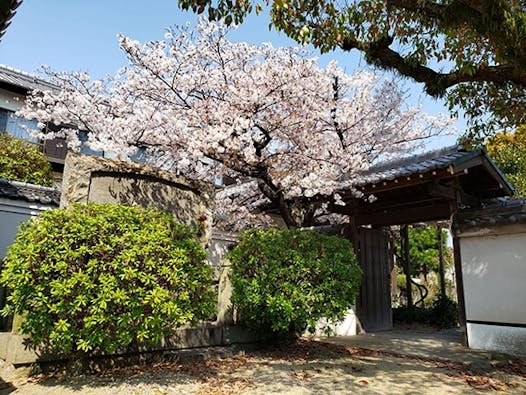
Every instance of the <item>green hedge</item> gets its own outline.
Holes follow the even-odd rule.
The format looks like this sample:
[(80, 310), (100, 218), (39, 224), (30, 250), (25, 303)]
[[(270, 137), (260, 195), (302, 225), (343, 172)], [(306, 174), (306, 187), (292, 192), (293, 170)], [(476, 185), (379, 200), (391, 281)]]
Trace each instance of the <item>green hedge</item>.
[(439, 296), (430, 306), (424, 307), (414, 306), (410, 308), (406, 306), (401, 306), (393, 309), (393, 320), (398, 323), (421, 323), (431, 325), (440, 328), (448, 328), (456, 326), (458, 323), (459, 310), (458, 312), (458, 304), (454, 301), (447, 297)]
[(341, 319), (355, 301), (360, 282), (361, 272), (349, 241), (339, 237), (326, 235), (310, 230), (251, 230), (242, 234), (239, 243), (228, 256), (232, 264), (233, 303), (237, 308), (242, 320), (250, 327), (264, 333), (299, 333), (314, 325), (322, 317), (332, 320)]
[(165, 336), (172, 334), (176, 327), (213, 316), (216, 298), (212, 288), (213, 271), (206, 263), (206, 254), (190, 229), (175, 222), (170, 214), (153, 209), (107, 204), (89, 204), (45, 212), (24, 224), (15, 241), (9, 248), (0, 282), (11, 289), (7, 307), (3, 311), (4, 315), (15, 313), (22, 314), (21, 332), (30, 336), (31, 343), (43, 349), (66, 354), (79, 351), (85, 353), (112, 352), (131, 345), (156, 344)]
[(46, 186), (52, 186), (54, 183), (51, 165), (45, 156), (39, 150), (35, 145), (23, 140), (14, 137), (4, 132), (0, 132), (0, 178)]

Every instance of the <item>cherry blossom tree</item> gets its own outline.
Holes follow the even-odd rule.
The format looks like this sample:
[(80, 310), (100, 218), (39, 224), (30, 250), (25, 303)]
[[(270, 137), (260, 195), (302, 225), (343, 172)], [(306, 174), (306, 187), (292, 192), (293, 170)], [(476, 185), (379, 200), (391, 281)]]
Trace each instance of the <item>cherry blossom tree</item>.
[(78, 128), (88, 132), (87, 146), (94, 150), (110, 151), (122, 158), (130, 158), (139, 148), (147, 150), (149, 160), (156, 165), (190, 177), (211, 180), (219, 176), (227, 176), (237, 181), (236, 186), (227, 188), (218, 194), (218, 216), (242, 227), (255, 217), (251, 214), (262, 208), (275, 208), (289, 227), (314, 225), (321, 215), (327, 217), (327, 202), (341, 203), (338, 191), (350, 189), (361, 173), (376, 161), (402, 155), (415, 149), (415, 145), (450, 127), (451, 119), (424, 115), (420, 109), (406, 105), (401, 89), (394, 83), (367, 72), (348, 75), (333, 62), (323, 69), (300, 48), (274, 48), (271, 44), (253, 45), (228, 40), (226, 26), (201, 20), (196, 28), (176, 27), (167, 32), (164, 40), (143, 44), (124, 36), (119, 37), (120, 46), (130, 62), (114, 76), (92, 81), (86, 73), (50, 73), (61, 89), (57, 91), (34, 91), (19, 114), (38, 119), (41, 124), (74, 125), (56, 132), (43, 131), (42, 137), (51, 138), (63, 135), (72, 149), (79, 148)]

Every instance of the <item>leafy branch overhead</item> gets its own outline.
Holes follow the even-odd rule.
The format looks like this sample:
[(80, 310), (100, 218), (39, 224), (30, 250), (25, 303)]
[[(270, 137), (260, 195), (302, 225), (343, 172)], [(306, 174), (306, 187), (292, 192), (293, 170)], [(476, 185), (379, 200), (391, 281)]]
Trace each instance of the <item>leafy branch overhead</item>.
[(498, 133), (486, 140), (485, 144), (489, 154), (515, 188), (514, 195), (518, 198), (526, 198), (526, 125), (521, 125), (512, 133), (506, 133), (502, 132)]
[(324, 53), (339, 48), (345, 51), (360, 50), (368, 62), (383, 69), (392, 70), (423, 84), (426, 92), (434, 97), (446, 97), (452, 110), (463, 109), (470, 118), (473, 133), (482, 133), (492, 129), (520, 124), (526, 122), (526, 2), (521, 0), (377, 0), (340, 2), (329, 0), (316, 1), (294, 0), (268, 0), (263, 3), (251, 0), (241, 0), (234, 2), (230, 0), (179, 0), (181, 7), (199, 13), (206, 12), (211, 20), (224, 19), (226, 23), (241, 23), (250, 12), (261, 12), (263, 6), (270, 6), (271, 25), (301, 43), (311, 43)]

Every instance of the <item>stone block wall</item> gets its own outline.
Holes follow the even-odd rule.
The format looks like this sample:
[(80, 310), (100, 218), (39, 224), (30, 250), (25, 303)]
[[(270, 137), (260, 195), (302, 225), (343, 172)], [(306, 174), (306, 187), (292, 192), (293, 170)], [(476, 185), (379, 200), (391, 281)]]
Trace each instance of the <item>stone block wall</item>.
[(206, 240), (210, 238), (212, 219), (212, 208), (214, 201), (214, 188), (212, 184), (205, 182), (192, 180), (145, 165), (75, 153), (69, 153), (66, 158), (60, 206), (65, 207), (73, 203), (86, 203), (90, 202), (107, 203), (121, 203), (146, 207), (156, 207), (172, 213), (177, 221), (190, 226), (199, 226), (198, 218), (201, 214), (205, 214), (207, 218), (205, 229)]

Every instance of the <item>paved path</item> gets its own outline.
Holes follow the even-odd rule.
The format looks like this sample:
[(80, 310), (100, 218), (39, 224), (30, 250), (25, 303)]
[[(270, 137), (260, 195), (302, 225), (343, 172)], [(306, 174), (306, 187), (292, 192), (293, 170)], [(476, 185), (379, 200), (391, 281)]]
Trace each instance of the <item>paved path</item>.
[[(482, 366), (501, 361), (507, 361), (516, 357), (514, 356), (496, 352), (470, 349), (462, 345), (462, 334), (459, 329), (452, 328), (447, 330), (437, 331), (404, 330), (402, 329), (354, 336), (340, 337), (331, 337), (322, 339), (325, 341), (336, 344), (386, 351), (398, 354), (419, 357), (428, 359), (453, 361), (463, 363), (469, 365)], [(515, 356), (523, 358), (525, 356)]]

